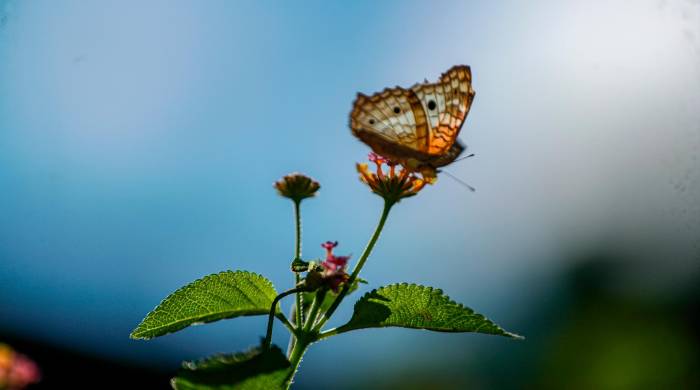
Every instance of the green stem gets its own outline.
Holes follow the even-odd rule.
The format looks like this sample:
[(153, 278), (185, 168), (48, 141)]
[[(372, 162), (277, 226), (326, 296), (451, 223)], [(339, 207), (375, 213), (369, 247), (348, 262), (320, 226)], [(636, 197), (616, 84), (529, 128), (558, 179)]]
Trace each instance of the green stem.
[(342, 301), (357, 278), (361, 270), (372, 251), (380, 235), (394, 202), (386, 201), (385, 199), (384, 207), (379, 221), (372, 236), (348, 280), (344, 285), (341, 291), (324, 315), (315, 327), (314, 326), (313, 332), (318, 332), (321, 328), (330, 318)]
[[(289, 357), (292, 351), (292, 349), (296, 340), (296, 333), (292, 335), (291, 334), (288, 343), (286, 355)], [(296, 314), (296, 306), (294, 303), (290, 309), (289, 316), (293, 319), (291, 320), (296, 321), (295, 312)], [(295, 330), (299, 329), (299, 325), (298, 324), (294, 324), (292, 325), (296, 325)]]
[(280, 320), (291, 333), (294, 334), (298, 331), (297, 330), (294, 326), (287, 318), (283, 313), (279, 312), (275, 314), (276, 318)]
[(338, 328), (333, 328), (323, 332), (319, 333), (316, 339), (318, 341), (322, 340), (324, 339), (344, 332), (342, 329)]
[(297, 371), (303, 356), (306, 350), (311, 343), (311, 341), (304, 338), (300, 337), (295, 344), (293, 349), (290, 355), (289, 361), (292, 369), (286, 381), (286, 389), (290, 388), (294, 377)]
[(325, 297), (327, 290), (323, 289), (316, 292), (312, 305), (305, 323), (303, 329), (306, 332), (310, 331), (313, 326)]
[(270, 348), (273, 327), (274, 319), (276, 312), (277, 306), (279, 301), (286, 296), (287, 296), (299, 291), (297, 288), (293, 288), (282, 293), (276, 296), (273, 301), (270, 310), (268, 320), (266, 336), (263, 345), (265, 349)]
[[(295, 224), (295, 230), (296, 234), (295, 245), (295, 255), (294, 260), (301, 260), (301, 238), (302, 240), (300, 206), (301, 200), (294, 200)], [(298, 292), (296, 295), (296, 322), (297, 326), (301, 327), (303, 323), (303, 318), (302, 293)], [(301, 279), (300, 272), (295, 272), (295, 286), (300, 284)]]

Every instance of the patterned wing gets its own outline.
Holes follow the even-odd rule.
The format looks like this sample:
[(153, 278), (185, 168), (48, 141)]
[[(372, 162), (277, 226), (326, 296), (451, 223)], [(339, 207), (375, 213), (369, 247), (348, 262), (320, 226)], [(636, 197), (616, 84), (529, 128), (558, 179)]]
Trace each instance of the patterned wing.
[(428, 125), (422, 105), (414, 92), (400, 87), (395, 87), (370, 96), (359, 94), (354, 104), (350, 119), (353, 134), (373, 149), (378, 154), (398, 160), (410, 158), (425, 158), (429, 143)]
[(442, 75), (438, 83), (432, 84), (417, 84), (411, 88), (419, 99), (426, 114), (429, 128), (428, 135), (428, 146), (425, 152), (432, 156), (447, 154), (455, 142), (468, 113), (475, 94), (471, 84), (471, 71), (468, 66), (460, 65), (452, 68)]

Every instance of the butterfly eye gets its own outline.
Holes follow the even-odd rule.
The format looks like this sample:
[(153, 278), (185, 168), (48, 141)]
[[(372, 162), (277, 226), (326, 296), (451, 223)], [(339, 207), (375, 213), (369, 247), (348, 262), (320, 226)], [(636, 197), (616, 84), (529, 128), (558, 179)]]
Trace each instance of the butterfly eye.
[(399, 107), (394, 107), (393, 111), (395, 112), (393, 113), (399, 114), (401, 111)]
[(375, 123), (374, 119), (369, 119), (369, 124), (372, 125)]
[(428, 103), (428, 109), (432, 111), (433, 110), (436, 108), (436, 104), (434, 100), (430, 100)]

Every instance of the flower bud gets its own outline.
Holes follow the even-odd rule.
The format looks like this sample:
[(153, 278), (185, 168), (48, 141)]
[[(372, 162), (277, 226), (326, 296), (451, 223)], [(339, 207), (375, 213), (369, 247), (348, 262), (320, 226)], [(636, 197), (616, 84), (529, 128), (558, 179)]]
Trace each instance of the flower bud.
[(309, 268), (310, 263), (297, 258), (296, 258), (292, 261), (291, 268), (292, 272), (299, 273), (308, 271), (310, 267)]
[(289, 198), (296, 202), (299, 202), (306, 198), (313, 197), (320, 188), (320, 184), (309, 177), (299, 173), (292, 173), (285, 176), (276, 182), (273, 185), (277, 191), (281, 196)]

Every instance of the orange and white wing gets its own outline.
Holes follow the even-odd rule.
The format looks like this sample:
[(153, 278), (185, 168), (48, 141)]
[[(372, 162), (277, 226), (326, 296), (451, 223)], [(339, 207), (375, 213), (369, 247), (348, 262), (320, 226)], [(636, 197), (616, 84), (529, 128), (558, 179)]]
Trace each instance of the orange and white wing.
[(459, 65), (452, 68), (443, 74), (437, 84), (417, 84), (411, 88), (421, 102), (429, 127), (426, 153), (433, 156), (446, 154), (455, 142), (468, 113), (475, 95), (471, 83), (472, 79), (470, 67)]
[(377, 153), (387, 157), (399, 160), (424, 155), (428, 148), (429, 142), (428, 125), (423, 107), (416, 95), (412, 90), (396, 87), (368, 96), (359, 93), (354, 103), (350, 119), (353, 134), (369, 146)]

